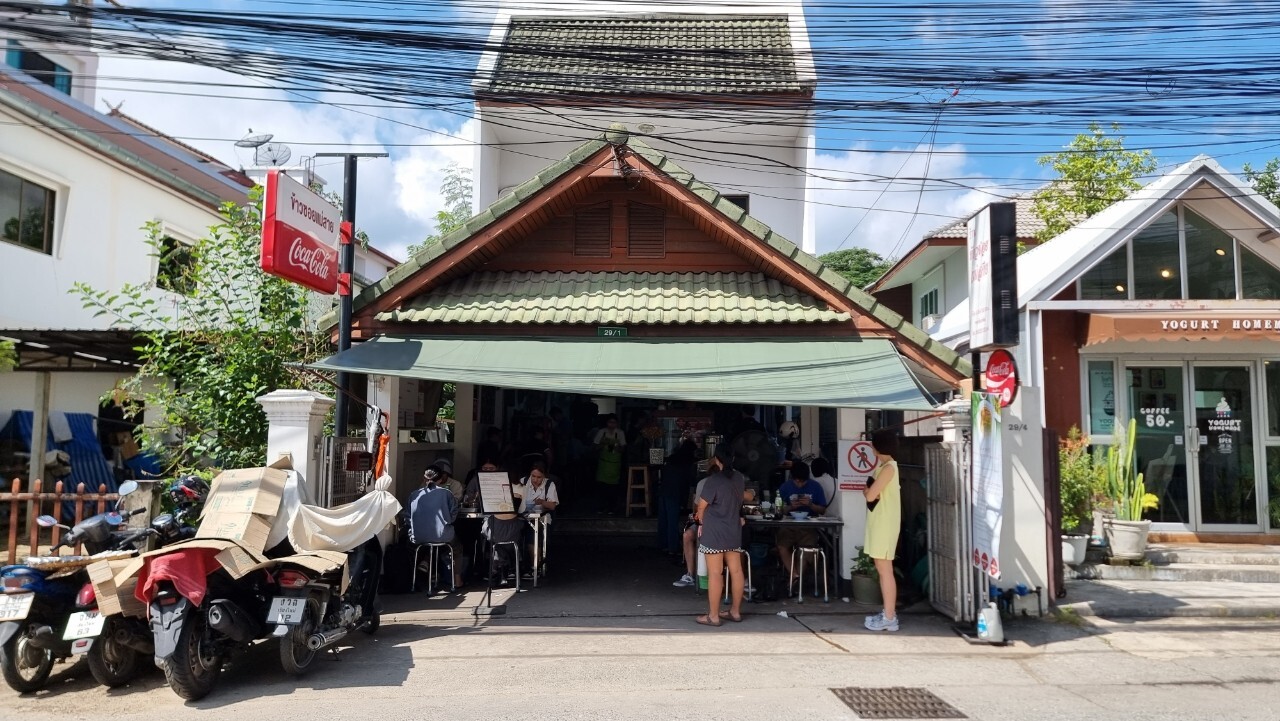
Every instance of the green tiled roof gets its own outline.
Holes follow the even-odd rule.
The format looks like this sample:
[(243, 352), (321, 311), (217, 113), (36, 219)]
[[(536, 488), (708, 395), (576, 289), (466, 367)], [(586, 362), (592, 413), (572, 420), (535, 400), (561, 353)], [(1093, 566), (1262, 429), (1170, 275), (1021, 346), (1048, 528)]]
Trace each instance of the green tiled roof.
[(837, 322), (849, 320), (848, 314), (829, 310), (817, 300), (760, 273), (529, 272), (477, 272), (417, 297), (405, 308), (379, 314), (378, 320), (404, 322), (546, 324), (747, 324)]
[(512, 18), (488, 83), (488, 92), (505, 96), (540, 95), (660, 94), (743, 94), (807, 92), (813, 90), (798, 80), (788, 18), (784, 15), (698, 15), (656, 14)]
[[(548, 166), (437, 243), (412, 256), (377, 283), (362, 291), (353, 301), (354, 310), (359, 310), (510, 212), (608, 145), (624, 146), (707, 202), (713, 208), (772, 249), (796, 263), (851, 300), (861, 312), (876, 319), (966, 377), (972, 373), (970, 363), (814, 257), (755, 218), (702, 182), (665, 155), (637, 138), (631, 138), (625, 127), (615, 124), (610, 131), (579, 146), (563, 159)], [(337, 314), (331, 313), (321, 320), (321, 327), (336, 326)]]

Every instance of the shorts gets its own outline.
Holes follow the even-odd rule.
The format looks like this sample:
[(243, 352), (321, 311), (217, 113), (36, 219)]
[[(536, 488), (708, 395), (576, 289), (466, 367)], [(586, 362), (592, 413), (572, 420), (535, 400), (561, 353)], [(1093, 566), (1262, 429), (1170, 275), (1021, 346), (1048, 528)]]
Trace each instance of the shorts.
[(811, 528), (784, 528), (778, 530), (775, 539), (776, 545), (789, 548), (804, 547), (816, 547), (818, 543), (818, 532)]

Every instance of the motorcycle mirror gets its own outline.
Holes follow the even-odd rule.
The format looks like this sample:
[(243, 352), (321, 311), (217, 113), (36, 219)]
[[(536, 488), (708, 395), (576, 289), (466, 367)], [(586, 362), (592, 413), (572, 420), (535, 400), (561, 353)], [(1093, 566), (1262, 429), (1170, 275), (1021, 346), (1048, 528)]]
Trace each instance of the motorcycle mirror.
[(118, 489), (118, 495), (122, 497), (134, 493), (139, 487), (137, 482), (130, 480), (120, 485)]
[(113, 526), (122, 524), (124, 520), (123, 516), (117, 512), (109, 512), (105, 515), (105, 519), (108, 524)]
[(57, 521), (53, 516), (47, 515), (41, 515), (36, 520), (37, 525), (44, 528), (50, 528), (58, 525)]

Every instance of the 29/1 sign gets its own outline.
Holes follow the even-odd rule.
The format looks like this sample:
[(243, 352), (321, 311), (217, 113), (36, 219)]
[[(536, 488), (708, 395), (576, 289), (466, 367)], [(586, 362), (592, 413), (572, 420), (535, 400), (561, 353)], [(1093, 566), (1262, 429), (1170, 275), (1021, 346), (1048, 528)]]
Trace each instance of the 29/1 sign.
[(597, 327), (597, 337), (606, 338), (623, 338), (628, 337), (628, 328), (624, 327)]

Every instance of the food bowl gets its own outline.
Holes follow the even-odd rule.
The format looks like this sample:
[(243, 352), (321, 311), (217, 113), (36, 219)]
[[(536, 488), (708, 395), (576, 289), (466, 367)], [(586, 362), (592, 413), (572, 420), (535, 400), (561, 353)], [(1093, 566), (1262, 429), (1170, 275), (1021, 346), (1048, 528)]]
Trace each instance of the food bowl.
[(791, 511), (790, 516), (795, 520), (806, 520), (809, 516), (809, 511)]

